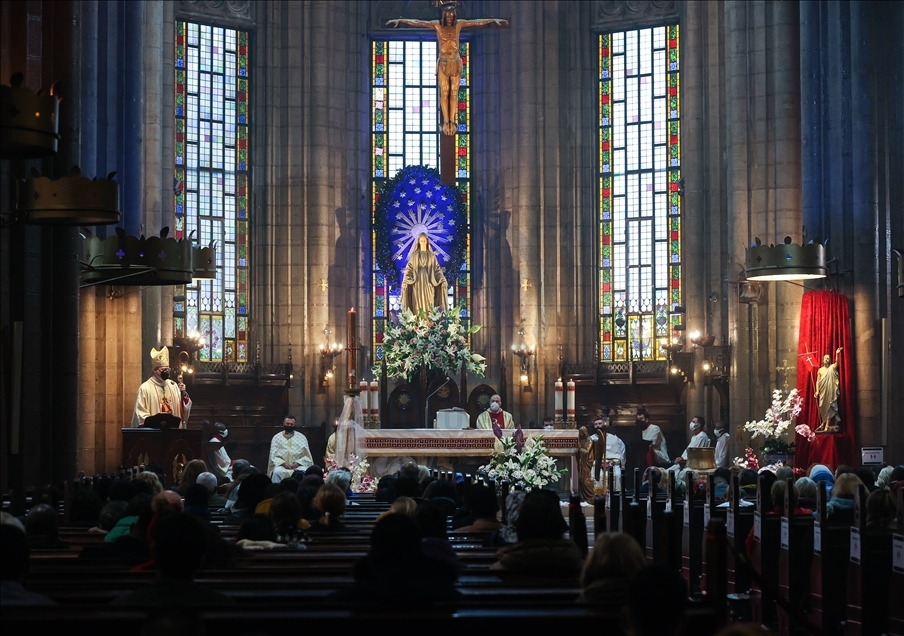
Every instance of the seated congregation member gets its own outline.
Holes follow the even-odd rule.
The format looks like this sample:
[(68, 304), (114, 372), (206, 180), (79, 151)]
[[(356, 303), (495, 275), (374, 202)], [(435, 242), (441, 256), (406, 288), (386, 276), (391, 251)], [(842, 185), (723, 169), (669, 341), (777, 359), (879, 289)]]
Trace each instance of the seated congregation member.
[(312, 524), (308, 532), (342, 532), (349, 530), (339, 519), (345, 511), (346, 503), (345, 493), (333, 484), (324, 484), (318, 491), (312, 503), (313, 507), (320, 515), (316, 522)]
[(13, 517), (4, 512), (4, 519), (0, 526), (0, 607), (5, 608), (15, 606), (56, 605), (54, 601), (40, 594), (26, 590), (23, 586), (28, 570), (30, 554), (29, 544), (21, 524)]
[(126, 594), (113, 602), (118, 605), (146, 607), (214, 607), (233, 605), (232, 599), (216, 591), (194, 582), (194, 574), (200, 569), (209, 546), (209, 532), (200, 520), (189, 514), (175, 512), (160, 518), (154, 529), (155, 538), (152, 550), (157, 573), (156, 578), (149, 584)]
[(177, 487), (174, 489), (184, 497), (189, 487), (197, 483), (197, 479), (199, 475), (205, 472), (209, 472), (206, 463), (200, 459), (195, 459), (188, 462), (184, 468)]
[(461, 568), (458, 559), (457, 554), (448, 541), (446, 527), (447, 516), (442, 508), (432, 502), (428, 502), (417, 508), (414, 518), (421, 536), (421, 548), (424, 556), (435, 562), (436, 567), (445, 569), (450, 577), (454, 580), (459, 576)]
[(208, 522), (211, 516), (208, 504), (209, 492), (206, 487), (202, 484), (195, 483), (188, 488), (184, 497), (184, 512), (192, 514)]
[(378, 515), (375, 521), (378, 522), (382, 519), (391, 514), (401, 514), (409, 517), (414, 518), (418, 507), (416, 502), (412, 498), (404, 496), (396, 498), (391, 505), (389, 510), (385, 511)]
[(225, 506), (227, 501), (222, 495), (217, 494), (218, 480), (216, 476), (211, 472), (204, 472), (197, 476), (196, 483), (201, 484), (208, 490), (208, 507), (221, 508)]
[(294, 416), (288, 414), (283, 420), (283, 431), (277, 434), (272, 438), (271, 442), (267, 475), (275, 484), (291, 476), (298, 469), (304, 470), (314, 464), (307, 438), (304, 434), (296, 431), (296, 420)]
[(332, 484), (340, 488), (347, 496), (351, 494), (350, 487), (352, 475), (348, 468), (341, 467), (328, 473), (324, 481), (327, 483)]
[(674, 636), (685, 633), (685, 609), (687, 602), (687, 584), (684, 578), (676, 571), (664, 565), (648, 565), (635, 575), (628, 589), (629, 601), (627, 615), (628, 627), (625, 631), (636, 636)]
[(821, 464), (814, 464), (809, 471), (809, 478), (818, 484), (820, 482), (825, 482), (826, 486), (826, 494), (830, 496), (834, 485), (835, 479), (831, 471), (825, 466)]
[(595, 609), (617, 613), (628, 603), (628, 588), (632, 579), (644, 567), (644, 556), (636, 540), (629, 535), (621, 533), (601, 533), (596, 538), (593, 549), (588, 556), (581, 575), (582, 594), (580, 599), (593, 605)]
[(232, 514), (224, 520), (226, 524), (239, 524), (247, 518), (255, 514), (256, 507), (264, 498), (264, 493), (267, 487), (272, 483), (267, 476), (259, 474), (253, 474), (247, 476), (242, 482), (241, 487), (238, 492), (236, 503), (232, 508)]
[(500, 549), (497, 554), (498, 560), (490, 568), (531, 575), (577, 577), (583, 565), (580, 551), (574, 542), (563, 538), (567, 525), (562, 515), (558, 497), (555, 493), (545, 490), (532, 490), (525, 498), (515, 525), (518, 539), (517, 543)]
[(148, 529), (156, 515), (151, 507), (152, 498), (145, 493), (136, 494), (129, 503), (126, 514), (104, 538), (104, 544), (86, 544), (79, 553), (79, 558), (98, 559), (116, 559), (129, 564), (135, 565), (147, 562), (152, 558), (147, 541), (148, 537)]
[(163, 484), (157, 474), (150, 471), (141, 471), (134, 479), (132, 485), (135, 491), (141, 490), (143, 485), (147, 485), (145, 491), (153, 497), (165, 489), (164, 488)]
[(884, 466), (880, 471), (876, 479), (876, 486), (881, 489), (882, 488), (888, 488), (891, 482), (890, 478), (894, 470), (894, 466)]
[(99, 517), (97, 525), (89, 529), (89, 532), (93, 534), (100, 534), (106, 536), (127, 513), (128, 509), (128, 503), (124, 501), (111, 501), (102, 508)]
[(57, 511), (46, 504), (37, 504), (30, 508), (25, 518), (24, 525), (29, 547), (33, 549), (65, 549), (70, 545), (60, 537), (59, 528), (59, 516)]
[(871, 493), (877, 488), (876, 481), (876, 477), (872, 470), (866, 467), (862, 467), (854, 471), (854, 473), (866, 487), (868, 492)]
[(274, 525), (270, 516), (262, 514), (254, 514), (242, 522), (236, 536), (237, 544), (241, 544), (243, 548), (246, 547), (242, 542), (256, 543), (261, 542), (277, 543), (278, 537)]
[(498, 519), (499, 506), (495, 492), (486, 485), (477, 485), (471, 488), (466, 502), (474, 521), (469, 525), (457, 528), (454, 532), (461, 533), (491, 533), (499, 530), (502, 526)]
[(393, 513), (376, 523), (371, 534), (369, 553), (354, 565), (353, 572), (355, 582), (353, 586), (333, 593), (329, 598), (333, 600), (352, 603), (374, 603), (396, 605), (403, 600), (408, 608), (425, 603), (454, 601), (458, 596), (453, 575), (445, 568), (437, 567), (436, 562), (423, 555), (421, 538), (416, 522), (408, 516)]
[(869, 495), (866, 502), (867, 520), (867, 527), (870, 528), (901, 531), (898, 527), (896, 516), (897, 511), (895, 496), (891, 493), (890, 489), (877, 489)]
[[(858, 477), (851, 472), (840, 475), (836, 481), (832, 490), (831, 498), (826, 505), (826, 519), (835, 523), (848, 522), (853, 523), (854, 517), (854, 496), (857, 489), (862, 483)], [(814, 517), (818, 515), (818, 511), (813, 513)]]
[(506, 524), (501, 526), (499, 530), (490, 534), (484, 541), (484, 547), (501, 547), (517, 543), (518, 539), (516, 524), (527, 493), (521, 489), (510, 492), (505, 502), (505, 516)]
[(816, 483), (808, 477), (802, 477), (794, 482), (794, 487), (798, 500), (798, 504), (803, 508), (808, 508), (812, 510), (816, 510), (816, 496), (817, 488)]
[(310, 528), (311, 524), (303, 518), (304, 510), (296, 495), (291, 492), (282, 492), (274, 497), (269, 510), (269, 516), (275, 529), (278, 543), (290, 543), (296, 541), (300, 538), (303, 531)]

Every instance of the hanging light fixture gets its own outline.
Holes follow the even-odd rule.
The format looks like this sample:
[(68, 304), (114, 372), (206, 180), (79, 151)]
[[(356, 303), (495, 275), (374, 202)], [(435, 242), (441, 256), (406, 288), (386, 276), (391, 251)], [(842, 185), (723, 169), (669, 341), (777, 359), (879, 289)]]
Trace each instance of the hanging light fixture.
[(40, 158), (52, 155), (57, 152), (60, 136), (58, 130), (58, 118), (60, 98), (54, 94), (55, 85), (52, 85), (46, 94), (42, 89), (35, 93), (23, 84), (24, 76), (20, 71), (11, 76), (10, 85), (0, 85), (0, 157), (11, 160)]
[(790, 236), (786, 236), (783, 243), (765, 246), (757, 236), (753, 245), (747, 249), (746, 260), (746, 279), (752, 281), (787, 281), (825, 278), (827, 274), (824, 244), (811, 242), (804, 245), (794, 244)]
[(82, 175), (78, 166), (72, 166), (69, 176), (53, 180), (34, 171), (31, 177), (18, 181), (18, 202), (17, 213), (27, 224), (79, 225), (106, 225), (118, 223), (121, 216), (119, 208), (120, 191), (118, 183), (112, 180), (116, 173), (112, 172), (105, 178), (96, 178), (92, 180)]

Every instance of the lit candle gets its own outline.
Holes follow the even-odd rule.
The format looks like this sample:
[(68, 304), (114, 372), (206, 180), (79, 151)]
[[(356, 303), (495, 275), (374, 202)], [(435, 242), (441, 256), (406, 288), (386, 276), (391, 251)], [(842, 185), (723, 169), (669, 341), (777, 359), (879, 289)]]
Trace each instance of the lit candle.
[(361, 400), (362, 408), (364, 415), (368, 414), (368, 392), (369, 386), (367, 381), (363, 380), (359, 382), (360, 401)]
[(555, 383), (555, 411), (554, 409), (555, 418), (561, 420), (563, 416), (563, 384), (560, 378)]
[(572, 379), (567, 382), (567, 397), (566, 395), (567, 419), (572, 421), (576, 418), (575, 397), (575, 383)]
[(380, 401), (379, 386), (377, 381), (373, 380), (370, 384), (370, 406), (371, 418), (375, 420), (379, 419), (380, 407)]
[(347, 389), (354, 389), (357, 383), (357, 348), (357, 318), (355, 309), (353, 307), (348, 311), (347, 318), (347, 370), (348, 380)]

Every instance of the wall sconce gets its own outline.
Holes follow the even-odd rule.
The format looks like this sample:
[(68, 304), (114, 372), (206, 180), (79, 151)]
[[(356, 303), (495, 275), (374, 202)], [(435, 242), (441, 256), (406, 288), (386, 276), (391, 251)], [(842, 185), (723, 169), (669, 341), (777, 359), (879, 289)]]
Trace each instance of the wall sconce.
[(715, 334), (708, 334), (707, 336), (703, 336), (699, 331), (695, 331), (690, 334), (690, 340), (692, 344), (696, 347), (704, 347), (713, 346), (715, 339)]
[[(334, 362), (335, 357), (342, 353), (343, 349), (342, 344), (334, 343), (320, 344), (321, 366), (321, 372), (323, 377), (322, 386), (327, 387), (334, 376), (335, 368)], [(327, 339), (331, 333), (330, 329), (324, 329), (323, 332)]]
[(709, 384), (713, 381), (721, 380), (725, 381), (729, 378), (732, 361), (732, 350), (730, 345), (721, 345), (719, 346), (705, 346), (703, 349), (703, 361), (701, 365), (704, 377), (705, 383)]
[(512, 351), (520, 360), (520, 373), (521, 385), (524, 387), (530, 387), (530, 379), (529, 374), (531, 358), (535, 355), (535, 348), (533, 345), (529, 347), (523, 344), (519, 347), (513, 344), (512, 347)]

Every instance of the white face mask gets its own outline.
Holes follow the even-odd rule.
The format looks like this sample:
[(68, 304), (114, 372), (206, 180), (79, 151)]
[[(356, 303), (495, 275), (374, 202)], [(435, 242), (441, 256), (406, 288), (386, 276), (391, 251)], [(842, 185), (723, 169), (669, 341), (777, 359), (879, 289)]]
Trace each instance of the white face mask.
[(725, 429), (716, 429), (715, 428), (714, 433), (716, 437), (720, 437), (725, 433)]
[(228, 430), (224, 430), (219, 434), (221, 438), (226, 438), (228, 435)]
[(700, 425), (694, 422), (689, 423), (689, 427), (691, 431), (697, 431), (700, 427)]
[(498, 412), (500, 410), (500, 406), (498, 402), (494, 401), (490, 403), (490, 410), (494, 412)]

